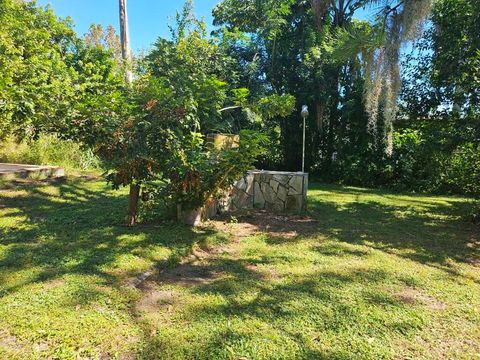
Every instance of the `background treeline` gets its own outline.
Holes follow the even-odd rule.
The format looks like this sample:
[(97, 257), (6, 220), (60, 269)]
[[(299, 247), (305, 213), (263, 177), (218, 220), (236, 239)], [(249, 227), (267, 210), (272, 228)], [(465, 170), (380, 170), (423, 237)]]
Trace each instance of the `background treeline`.
[[(327, 181), (337, 181), (349, 184), (372, 186), (385, 186), (404, 190), (480, 195), (480, 2), (475, 0), (439, 0), (430, 5), (418, 0), (414, 6), (417, 13), (425, 12), (425, 7), (432, 6), (431, 15), (421, 25), (425, 31), (414, 29), (406, 38), (411, 43), (401, 45), (400, 52), (389, 53), (388, 45), (378, 45), (377, 27), (386, 25), (382, 20), (366, 21), (355, 20), (354, 13), (367, 2), (355, 1), (335, 1), (327, 10), (319, 29), (315, 13), (311, 11), (309, 2), (293, 1), (277, 1), (275, 6), (269, 7), (268, 1), (256, 2), (265, 6), (242, 7), (241, 1), (229, 0), (219, 5), (214, 12), (217, 26), (227, 26), (218, 32), (224, 38), (232, 38), (229, 50), (241, 66), (245, 83), (255, 83), (254, 89), (286, 92), (295, 95), (298, 109), (301, 104), (308, 104), (311, 111), (307, 127), (307, 168), (311, 174)], [(262, 166), (294, 170), (301, 169), (301, 119), (296, 112), (273, 125), (277, 131), (277, 149), (272, 151)], [(392, 125), (388, 120), (389, 90), (381, 81), (399, 88), (394, 100), (399, 108)], [(396, 71), (403, 77), (403, 85), (397, 84), (391, 74)], [(384, 59), (370, 49), (376, 46), (387, 53)], [(377, 62), (387, 62), (384, 68), (372, 70)], [(403, 15), (409, 20), (415, 17), (405, 9)], [(391, 25), (393, 32), (402, 33), (402, 29)], [(371, 102), (376, 93), (381, 93), (375, 101)], [(394, 62), (402, 66), (396, 70)]]
[[(207, 35), (205, 24), (192, 16), (192, 5), (188, 2), (173, 28), (171, 39), (159, 39), (145, 56), (136, 58), (133, 65), (121, 61), (118, 38), (113, 29), (93, 26), (83, 39), (72, 31), (72, 24), (30, 2), (4, 0), (0, 4), (0, 137), (4, 139), (52, 141), (69, 141), (63, 151), (83, 152), (86, 156), (66, 156), (74, 163), (99, 166), (91, 156), (96, 155), (99, 164), (110, 173), (110, 180), (117, 184), (148, 183), (155, 164), (189, 168), (196, 160), (181, 162), (204, 145), (193, 142), (190, 133), (205, 134), (215, 132), (237, 133), (245, 129), (260, 131), (268, 137), (269, 143), (256, 165), (266, 169), (297, 170), (301, 169), (301, 120), (298, 112), (302, 104), (309, 104), (310, 114), (307, 124), (306, 168), (312, 175), (323, 180), (370, 186), (384, 186), (405, 190), (480, 195), (480, 2), (473, 0), (404, 1), (397, 2), (335, 1), (323, 6), (321, 1), (273, 0), (256, 1), (224, 0), (214, 10), (215, 32)], [(135, 83), (130, 89), (123, 81), (126, 66), (135, 69)], [(13, 159), (5, 145), (0, 152), (1, 160)], [(357, 19), (362, 12), (375, 15), (369, 21)], [(166, 150), (168, 140), (177, 142), (179, 148)], [(54, 155), (37, 161), (59, 161)], [(25, 162), (36, 160), (25, 153)], [(155, 154), (154, 146), (163, 151)]]

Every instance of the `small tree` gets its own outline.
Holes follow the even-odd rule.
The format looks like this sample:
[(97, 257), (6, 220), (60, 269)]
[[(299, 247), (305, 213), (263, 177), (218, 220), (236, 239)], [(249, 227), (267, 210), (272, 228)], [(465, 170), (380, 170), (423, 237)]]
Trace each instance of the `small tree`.
[(41, 132), (49, 131), (52, 122), (69, 117), (71, 105), (79, 91), (74, 86), (77, 74), (69, 69), (68, 62), (72, 52), (71, 49), (76, 47), (77, 39), (69, 21), (58, 19), (51, 9), (43, 9), (30, 2), (11, 0), (1, 0), (0, 6), (0, 139), (14, 134), (17, 138), (34, 137)]
[[(132, 85), (130, 103), (132, 111), (129, 119), (118, 127), (112, 138), (101, 144), (102, 153), (110, 156), (108, 163), (109, 169), (107, 178), (115, 187), (136, 184), (152, 196), (162, 197), (169, 204), (180, 204), (185, 209), (200, 207), (251, 167), (265, 147), (265, 137), (254, 132), (242, 131), (239, 148), (220, 151), (204, 146), (204, 135), (222, 123), (222, 109), (238, 103), (238, 93), (248, 95), (248, 90), (232, 89), (224, 78), (223, 65), (229, 61), (212, 39), (207, 38), (204, 23), (192, 19), (188, 2), (184, 11), (178, 19), (178, 28), (172, 31), (172, 40), (159, 39), (150, 53), (142, 63), (143, 73), (138, 74)], [(249, 103), (244, 99), (242, 106), (248, 108), (259, 116), (263, 114), (267, 117), (290, 114), (294, 107), (294, 98), (287, 96), (276, 96), (253, 100)]]

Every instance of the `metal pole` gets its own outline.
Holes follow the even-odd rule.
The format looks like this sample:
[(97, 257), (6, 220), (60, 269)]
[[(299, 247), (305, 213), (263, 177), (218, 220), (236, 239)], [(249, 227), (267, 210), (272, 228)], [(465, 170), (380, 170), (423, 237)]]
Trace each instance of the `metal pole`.
[(305, 133), (306, 121), (304, 116), (303, 119), (303, 142), (302, 159), (302, 171), (304, 174), (305, 170)]
[(304, 174), (305, 170), (305, 143), (306, 123), (306, 118), (307, 118), (309, 114), (307, 105), (304, 105), (302, 106), (301, 115), (303, 119), (303, 141), (302, 148), (303, 146), (302, 153), (302, 171)]

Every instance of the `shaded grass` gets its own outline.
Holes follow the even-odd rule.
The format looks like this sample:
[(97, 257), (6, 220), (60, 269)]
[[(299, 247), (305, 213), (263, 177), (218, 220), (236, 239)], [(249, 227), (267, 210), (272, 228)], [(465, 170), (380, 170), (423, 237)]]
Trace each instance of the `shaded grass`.
[(255, 235), (231, 246), (236, 249), (209, 261), (204, 266), (208, 271), (223, 275), (207, 283), (189, 287), (158, 281), (159, 291), (169, 289), (175, 300), (167, 307), (159, 304), (157, 310), (143, 315), (156, 329), (142, 357), (176, 359), (303, 359), (460, 358), (469, 359), (479, 355), (480, 347), (480, 274), (473, 261), (478, 258), (478, 228), (462, 219), (469, 205), (461, 198), (399, 195), (378, 191), (321, 185), (314, 185), (310, 192), (310, 214), (317, 222), (316, 232), (299, 230), (296, 238), (278, 236), (275, 231)]
[(213, 240), (216, 235), (207, 229), (194, 230), (176, 225), (147, 225), (130, 228), (123, 226), (126, 203), (125, 191), (113, 191), (101, 180), (73, 180), (69, 181), (25, 183), (0, 191), (0, 327), (5, 333), (0, 335), (0, 358), (39, 358), (113, 357), (137, 352), (142, 339), (142, 331), (129, 309), (138, 296), (138, 291), (122, 288), (126, 281), (155, 266), (167, 266), (176, 262), (191, 251), (194, 246)]
[[(158, 295), (152, 304), (139, 310), (137, 304), (148, 295), (145, 290), (123, 288), (126, 281), (154, 266), (163, 267), (175, 264), (199, 244), (221, 242), (225, 237), (210, 228), (195, 230), (170, 224), (144, 225), (132, 229), (122, 226), (126, 205), (125, 191), (113, 192), (101, 181), (70, 180), (51, 184), (23, 185), (0, 192), (0, 358), (49, 358), (239, 359), (464, 358), (474, 358), (480, 351), (480, 312), (479, 227), (463, 220), (471, 205), (462, 198), (404, 195), (359, 188), (313, 185), (309, 195), (309, 214), (316, 222), (314, 228), (298, 228), (296, 237), (281, 236), (282, 232), (258, 232), (226, 246), (224, 250), (191, 265), (188, 270), (203, 281), (159, 277), (150, 281)], [(250, 220), (246, 217), (231, 225), (233, 233)]]

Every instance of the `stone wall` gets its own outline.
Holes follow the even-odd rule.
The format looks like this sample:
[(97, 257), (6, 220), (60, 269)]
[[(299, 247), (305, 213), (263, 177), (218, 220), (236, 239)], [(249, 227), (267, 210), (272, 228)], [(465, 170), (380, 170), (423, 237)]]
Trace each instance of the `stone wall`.
[(286, 172), (253, 170), (248, 172), (246, 176), (239, 180), (234, 186), (231, 195), (223, 206), (224, 209), (232, 211), (243, 208), (252, 208), (263, 209), (281, 212), (302, 212), (306, 209), (308, 182), (308, 174), (299, 172)]

